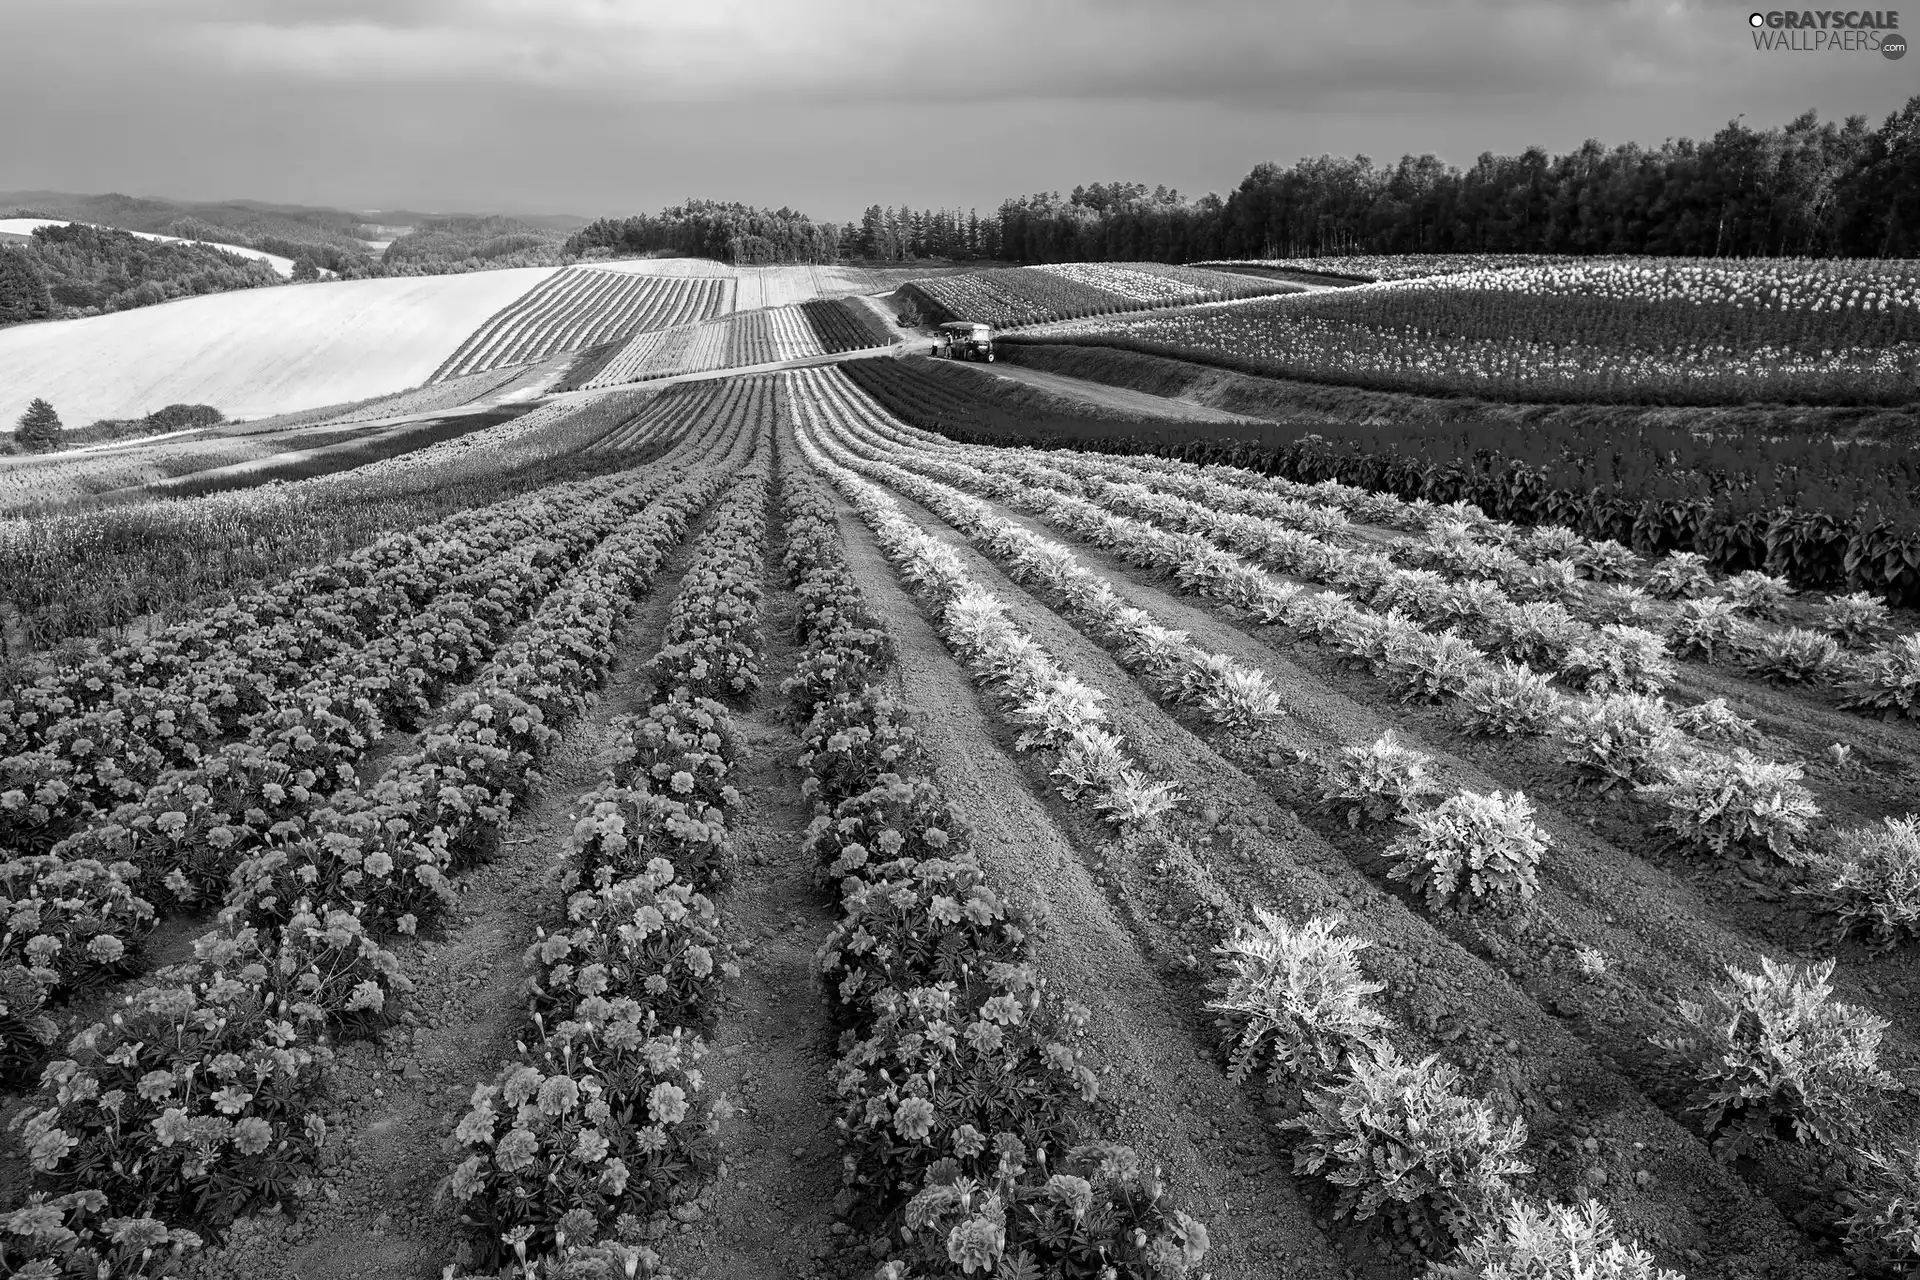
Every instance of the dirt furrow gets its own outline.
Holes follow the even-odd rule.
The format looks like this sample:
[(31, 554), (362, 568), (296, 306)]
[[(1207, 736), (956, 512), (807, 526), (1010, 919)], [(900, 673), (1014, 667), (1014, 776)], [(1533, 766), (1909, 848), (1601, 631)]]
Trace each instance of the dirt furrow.
[(840, 1174), (829, 1072), (833, 1046), (814, 956), (836, 919), (827, 899), (814, 891), (802, 844), (812, 810), (799, 795), (798, 736), (780, 716), (780, 683), (794, 668), (797, 650), (791, 639), (797, 607), (779, 572), (785, 538), (777, 532), (770, 537), (764, 604), (765, 684), (749, 707), (730, 718), (744, 754), (732, 777), (743, 798), (729, 836), (739, 856), (738, 880), (723, 893), (721, 912), (740, 959), (704, 1070), (711, 1089), (744, 1108), (722, 1129), (723, 1170), (696, 1202), (701, 1208), (659, 1247), (666, 1262), (685, 1280), (779, 1280), (817, 1275), (839, 1245), (833, 1218)]

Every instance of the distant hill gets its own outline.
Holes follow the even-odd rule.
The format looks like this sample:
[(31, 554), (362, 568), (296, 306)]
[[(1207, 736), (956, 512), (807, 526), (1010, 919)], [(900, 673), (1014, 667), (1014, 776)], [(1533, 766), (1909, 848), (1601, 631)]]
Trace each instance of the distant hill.
[[(349, 277), (386, 274), (383, 262), (408, 275), (518, 264), (549, 241), (557, 244), (589, 221), (573, 215), (541, 215), (519, 218), (393, 210), (348, 210), (241, 199), (218, 201), (187, 201), (153, 197), (28, 190), (0, 192), (0, 217), (36, 215), (256, 249), (294, 260), (309, 258), (316, 266)], [(389, 241), (413, 241), (397, 258), (383, 259)], [(523, 237), (504, 253), (497, 241), (502, 234)], [(414, 242), (415, 233), (431, 228), (435, 234)]]

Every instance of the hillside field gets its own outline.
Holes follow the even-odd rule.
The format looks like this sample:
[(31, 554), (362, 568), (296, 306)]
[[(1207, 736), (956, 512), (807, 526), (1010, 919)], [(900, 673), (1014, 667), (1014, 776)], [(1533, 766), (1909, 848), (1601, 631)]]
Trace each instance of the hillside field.
[(206, 296), (116, 314), (0, 328), (0, 423), (13, 423), (35, 397), (44, 398), (76, 426), (98, 418), (138, 417), (150, 408), (172, 403), (210, 403), (231, 418), (257, 417), (401, 391), (426, 381), (475, 327), (552, 274), (555, 268), (523, 268), (459, 275), (318, 283)]
[[(292, 275), (293, 259), (252, 248), (209, 241), (204, 241), (226, 252), (268, 263), (284, 278)], [(0, 219), (0, 237), (16, 236), (24, 238), (29, 237), (36, 228), (43, 226), (62, 226), (71, 225), (65, 220), (26, 218)], [(142, 239), (172, 243), (190, 243), (182, 238), (154, 233), (135, 231), (130, 233)]]

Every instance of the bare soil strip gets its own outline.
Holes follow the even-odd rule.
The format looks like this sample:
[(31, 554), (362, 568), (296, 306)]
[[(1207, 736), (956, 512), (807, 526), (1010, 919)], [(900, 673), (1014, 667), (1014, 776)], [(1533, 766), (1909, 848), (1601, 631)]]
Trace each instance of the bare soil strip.
[(1011, 734), (997, 731), (979, 695), (895, 577), (857, 516), (843, 507), (841, 523), (848, 559), (873, 609), (886, 620), (900, 656), (889, 690), (914, 709), (940, 780), (957, 811), (968, 814), (975, 827), (974, 850), (993, 880), (1007, 885), (1034, 914), (1038, 927), (1033, 960), (1057, 990), (1091, 1007), (1090, 1056), (1109, 1065), (1101, 1087), (1110, 1112), (1108, 1133), (1161, 1167), (1179, 1205), (1209, 1226), (1213, 1245), (1207, 1266), (1218, 1280), (1286, 1275), (1304, 1280), (1341, 1275), (1339, 1257), (1264, 1139), (1262, 1118), (1243, 1091), (1229, 1084), (1198, 1040), (1205, 1017), (1189, 985), (1168, 981), (1139, 947), (1100, 887), (1042, 780), (1012, 757)]
[(742, 957), (704, 1067), (709, 1089), (745, 1108), (720, 1131), (725, 1164), (717, 1180), (679, 1214), (678, 1232), (657, 1247), (676, 1275), (692, 1280), (780, 1280), (826, 1274), (822, 1261), (835, 1254), (845, 1230), (832, 1219), (840, 1173), (829, 1071), (833, 1046), (814, 955), (836, 919), (827, 899), (815, 892), (801, 847), (812, 809), (799, 796), (798, 735), (780, 716), (780, 682), (792, 671), (798, 651), (791, 639), (797, 604), (778, 569), (786, 547), (775, 515), (771, 525), (764, 604), (765, 684), (748, 708), (730, 717), (744, 754), (731, 778), (743, 797), (729, 836), (740, 858), (739, 880), (725, 891), (721, 906), (727, 934)]

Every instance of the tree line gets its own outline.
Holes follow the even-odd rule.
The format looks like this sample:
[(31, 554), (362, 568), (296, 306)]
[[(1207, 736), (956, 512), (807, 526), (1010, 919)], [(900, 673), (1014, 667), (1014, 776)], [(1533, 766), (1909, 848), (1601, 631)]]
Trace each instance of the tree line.
[(831, 263), (841, 257), (842, 228), (831, 223), (816, 223), (805, 214), (785, 207), (769, 211), (739, 203), (691, 200), (650, 215), (598, 219), (566, 239), (562, 252), (571, 257), (602, 255), (632, 256), (655, 254), (702, 257), (743, 265), (762, 265), (778, 263)]
[(1260, 163), (1225, 200), (1210, 194), (1191, 201), (1168, 189), (1118, 182), (1008, 200), (999, 209), (1001, 257), (1018, 262), (1290, 257), (1353, 253), (1509, 253), (1905, 257), (1920, 256), (1920, 95), (1873, 129), (1861, 115), (1823, 123), (1810, 110), (1782, 127), (1754, 128), (1737, 119), (1705, 141), (1670, 139), (1656, 147), (1590, 141), (1560, 156), (1534, 146), (1517, 155), (1484, 154), (1463, 170), (1428, 154), (1379, 165), (1366, 156), (1306, 158), (1289, 167)]

